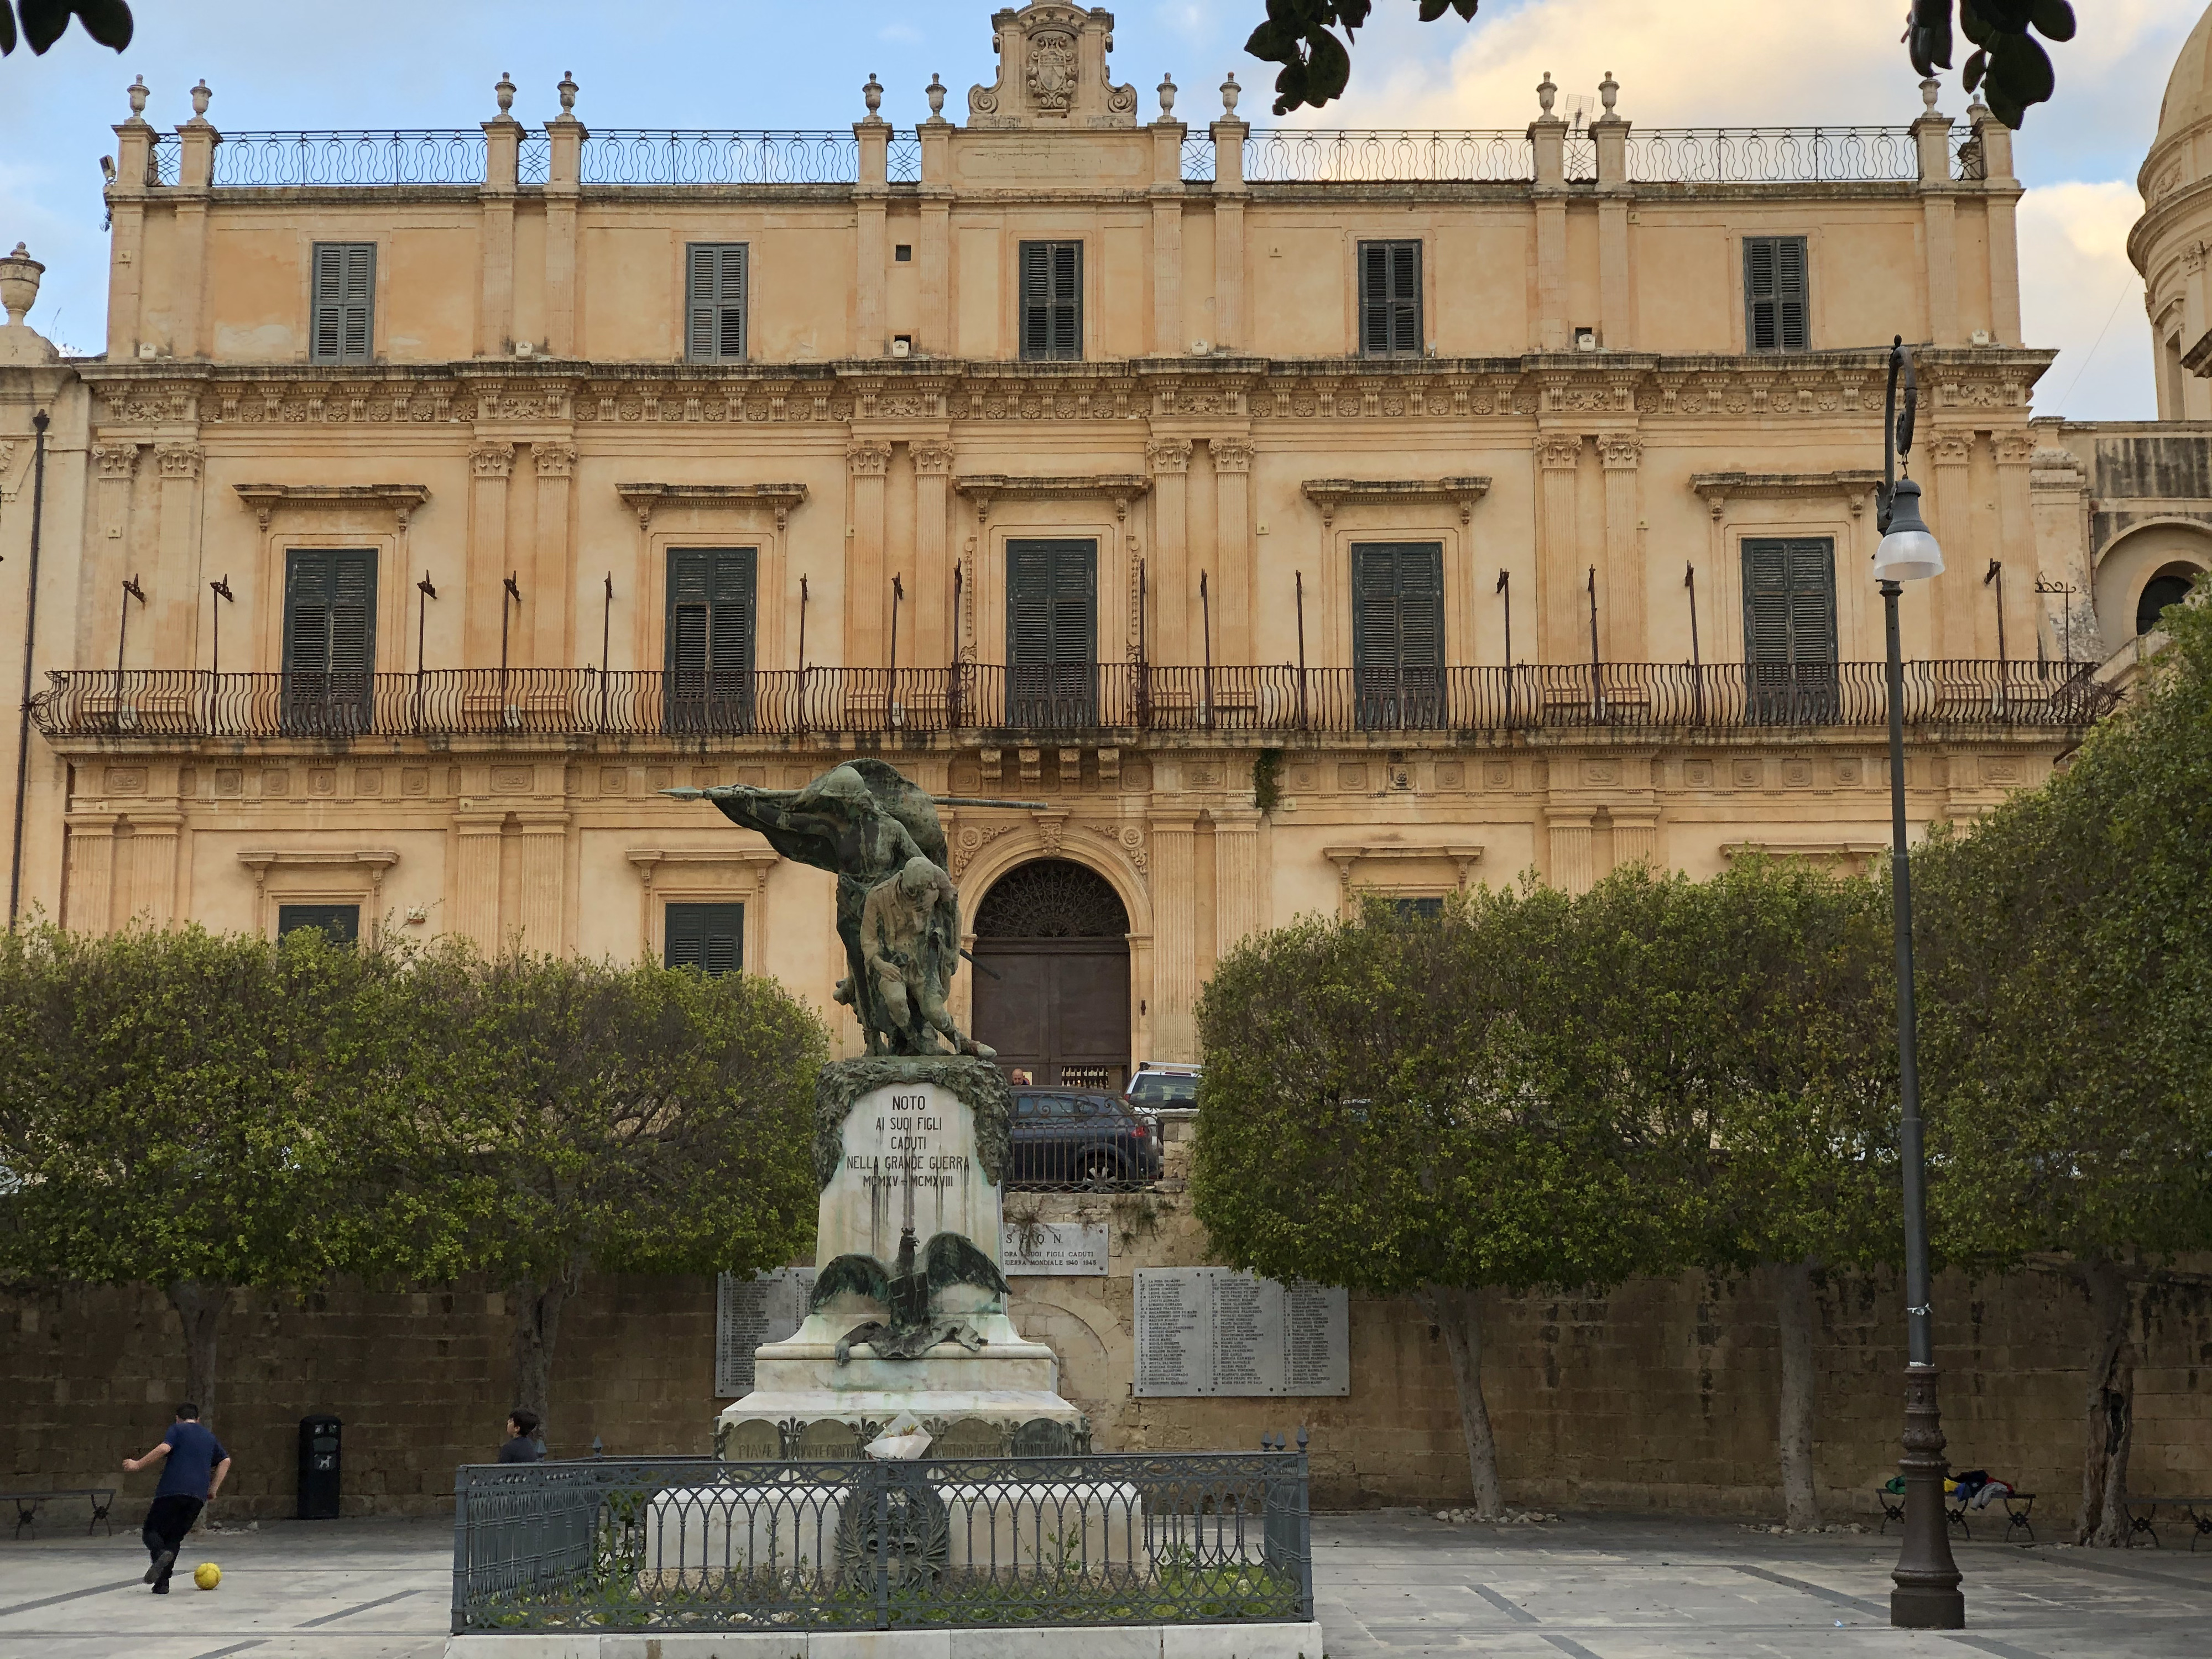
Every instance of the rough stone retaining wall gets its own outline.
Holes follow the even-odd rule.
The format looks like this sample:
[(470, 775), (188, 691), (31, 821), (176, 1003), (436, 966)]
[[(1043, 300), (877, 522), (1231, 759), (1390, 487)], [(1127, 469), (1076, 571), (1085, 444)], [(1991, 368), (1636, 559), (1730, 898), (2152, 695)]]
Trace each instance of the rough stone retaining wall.
[[(1780, 1508), (1774, 1422), (1778, 1376), (1772, 1291), (1765, 1281), (1688, 1274), (1586, 1297), (1486, 1296), (1485, 1376), (1510, 1501), (1544, 1508), (1674, 1510), (1772, 1516)], [(240, 1291), (223, 1325), (215, 1426), (234, 1454), (233, 1516), (290, 1513), (299, 1417), (331, 1410), (344, 1419), (344, 1503), (348, 1514), (427, 1513), (448, 1505), (454, 1464), (492, 1456), (507, 1406), (510, 1331), (504, 1297), (480, 1284), (410, 1295), (339, 1286), (307, 1298)], [(1133, 1400), (1133, 1269), (1203, 1262), (1203, 1237), (1178, 1193), (1115, 1199), (1013, 1195), (1010, 1211), (1107, 1222), (1114, 1250), (1107, 1279), (1017, 1279), (1014, 1317), (1061, 1355), (1064, 1394), (1090, 1412), (1102, 1449), (1255, 1447), (1261, 1431), (1310, 1427), (1318, 1504), (1328, 1507), (1458, 1503), (1469, 1489), (1444, 1347), (1410, 1301), (1351, 1298), (1352, 1395), (1344, 1399)], [(184, 1383), (179, 1322), (159, 1291), (142, 1287), (0, 1296), (0, 1486), (118, 1484), (129, 1510), (151, 1493), (152, 1476), (124, 1477), (118, 1462), (155, 1441)], [(2081, 1295), (2047, 1273), (1973, 1282), (1947, 1273), (1936, 1294), (1946, 1424), (1954, 1467), (1982, 1467), (2040, 1494), (2036, 1519), (2062, 1523), (2078, 1498), (2087, 1317)], [(549, 1428), (556, 1455), (586, 1455), (596, 1434), (611, 1455), (707, 1452), (713, 1419), (714, 1288), (707, 1278), (592, 1277), (563, 1315)], [(1892, 1282), (1851, 1278), (1820, 1287), (1817, 1455), (1825, 1501), (1838, 1517), (1871, 1513), (1871, 1487), (1893, 1470), (1901, 1414), (1902, 1299)], [(2132, 1486), (2151, 1493), (2212, 1491), (2212, 1291), (2154, 1291), (2141, 1333)]]

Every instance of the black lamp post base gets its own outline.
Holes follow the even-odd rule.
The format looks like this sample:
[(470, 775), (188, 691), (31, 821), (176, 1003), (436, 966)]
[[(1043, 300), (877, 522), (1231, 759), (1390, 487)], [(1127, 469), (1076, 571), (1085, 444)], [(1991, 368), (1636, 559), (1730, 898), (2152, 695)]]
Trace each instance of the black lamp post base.
[(1891, 1621), (1893, 1627), (1902, 1629), (1958, 1630), (1966, 1626), (1964, 1596), (1958, 1588), (1943, 1589), (1915, 1587), (1893, 1589), (1891, 1600)]

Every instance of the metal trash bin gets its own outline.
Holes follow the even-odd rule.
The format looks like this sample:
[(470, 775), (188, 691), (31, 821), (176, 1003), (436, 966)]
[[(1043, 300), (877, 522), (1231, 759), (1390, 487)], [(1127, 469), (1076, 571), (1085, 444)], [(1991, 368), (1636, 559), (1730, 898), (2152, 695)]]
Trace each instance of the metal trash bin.
[(339, 1517), (342, 1465), (341, 1452), (342, 1420), (334, 1415), (310, 1415), (300, 1420), (298, 1446), (297, 1516), (301, 1520), (334, 1519)]

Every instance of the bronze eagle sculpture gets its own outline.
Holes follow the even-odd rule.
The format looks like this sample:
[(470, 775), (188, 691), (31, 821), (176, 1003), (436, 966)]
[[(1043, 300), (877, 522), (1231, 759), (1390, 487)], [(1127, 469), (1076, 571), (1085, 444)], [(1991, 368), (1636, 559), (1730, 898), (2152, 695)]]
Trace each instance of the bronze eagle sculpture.
[(878, 1358), (916, 1359), (942, 1341), (955, 1340), (971, 1351), (980, 1350), (988, 1341), (963, 1318), (936, 1315), (930, 1305), (938, 1292), (955, 1285), (969, 1285), (1004, 1296), (1011, 1293), (1008, 1281), (991, 1258), (967, 1237), (950, 1231), (934, 1234), (917, 1255), (914, 1229), (904, 1227), (896, 1262), (890, 1268), (870, 1254), (848, 1253), (836, 1257), (819, 1272), (810, 1298), (810, 1311), (818, 1311), (837, 1296), (849, 1292), (865, 1295), (886, 1304), (889, 1319), (867, 1321), (849, 1330), (836, 1345), (836, 1363), (846, 1364), (853, 1346), (872, 1346)]

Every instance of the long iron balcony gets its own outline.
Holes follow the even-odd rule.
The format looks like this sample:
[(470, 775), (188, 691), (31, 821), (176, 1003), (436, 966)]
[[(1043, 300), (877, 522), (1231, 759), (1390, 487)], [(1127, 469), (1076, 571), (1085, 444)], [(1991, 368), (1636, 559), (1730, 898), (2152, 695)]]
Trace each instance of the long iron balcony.
[[(1219, 734), (1261, 738), (1396, 732), (1487, 738), (1534, 732), (1716, 732), (1885, 726), (1887, 717), (1885, 665), (1875, 661), (1790, 665), (1649, 664), (1453, 667), (1427, 673), (1285, 665), (1166, 666), (1127, 663), (696, 672), (498, 668), (369, 674), (54, 670), (30, 709), (48, 738), (155, 740), (559, 738), (900, 737)], [(2111, 711), (2117, 694), (2095, 681), (2092, 665), (1955, 659), (1905, 664), (1903, 720), (1918, 730), (2079, 730)]]

